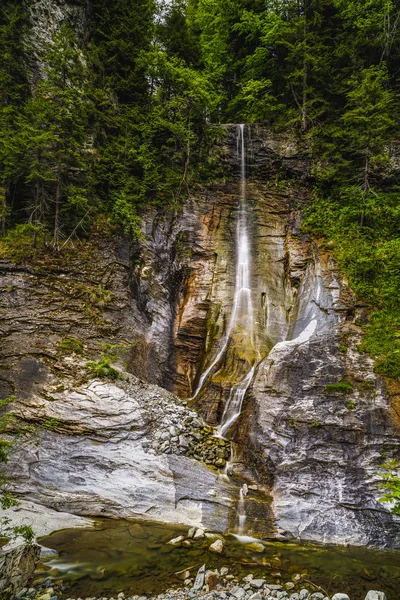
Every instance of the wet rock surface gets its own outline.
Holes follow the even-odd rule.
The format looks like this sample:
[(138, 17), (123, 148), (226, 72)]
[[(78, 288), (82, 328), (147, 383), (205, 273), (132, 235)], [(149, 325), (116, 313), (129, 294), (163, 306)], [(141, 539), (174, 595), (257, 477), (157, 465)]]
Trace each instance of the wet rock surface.
[[(273, 480), (274, 507), (280, 526), (297, 538), (344, 543), (400, 547), (399, 520), (391, 515), (378, 501), (378, 474), (383, 456), (397, 454), (399, 441), (398, 431), (390, 416), (390, 407), (383, 383), (374, 373), (372, 360), (359, 352), (360, 332), (353, 324), (358, 309), (329, 256), (316, 252), (312, 264), (308, 265), (298, 292), (294, 321), (289, 332), (288, 341), (278, 343), (260, 366), (249, 400), (248, 418), (254, 425), (248, 428), (249, 463), (253, 452), (264, 457), (264, 476)], [(346, 390), (328, 386), (348, 382)]]

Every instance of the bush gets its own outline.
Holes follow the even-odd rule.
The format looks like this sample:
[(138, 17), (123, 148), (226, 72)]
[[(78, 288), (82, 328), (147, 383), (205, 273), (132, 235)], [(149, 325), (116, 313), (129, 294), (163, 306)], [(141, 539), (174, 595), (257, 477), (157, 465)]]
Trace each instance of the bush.
[(326, 385), (325, 389), (325, 393), (327, 394), (332, 393), (336, 393), (347, 394), (352, 392), (353, 391), (353, 387), (349, 381), (343, 380), (343, 381)]
[(60, 342), (59, 346), (59, 350), (66, 354), (71, 354), (73, 353), (83, 355), (83, 342), (78, 339), (72, 337), (68, 337)]
[(91, 375), (95, 377), (105, 378), (109, 378), (115, 380), (120, 378), (120, 373), (112, 366), (108, 357), (101, 357), (97, 362), (90, 361), (86, 363)]
[(391, 511), (393, 513), (400, 516), (400, 475), (399, 477), (400, 463), (392, 458), (391, 460), (387, 460), (381, 467), (387, 472), (378, 475), (385, 481), (378, 488), (386, 491), (385, 495), (379, 500), (382, 503), (388, 503), (392, 504)]

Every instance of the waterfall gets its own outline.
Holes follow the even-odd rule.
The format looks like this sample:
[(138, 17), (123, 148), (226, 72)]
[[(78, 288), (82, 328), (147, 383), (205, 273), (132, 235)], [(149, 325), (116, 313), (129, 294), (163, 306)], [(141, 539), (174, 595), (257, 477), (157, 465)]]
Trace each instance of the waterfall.
[[(227, 351), (233, 330), (240, 327), (246, 340), (254, 352), (256, 345), (254, 326), (254, 314), (251, 287), (251, 256), (247, 220), (246, 185), (246, 158), (245, 135), (245, 124), (237, 125), (237, 151), (240, 162), (240, 199), (239, 214), (236, 227), (236, 270), (235, 287), (232, 311), (228, 326), (220, 349), (215, 358), (201, 376), (196, 390), (192, 398), (193, 400), (199, 394), (210, 374), (219, 363)], [(225, 408), (220, 427), (220, 435), (224, 436), (240, 414), (244, 397), (253, 377), (255, 370), (255, 363), (249, 372), (240, 383), (232, 387), (228, 401)]]
[(247, 496), (248, 491), (248, 487), (245, 483), (240, 489), (239, 495), (238, 510), (238, 522), (237, 535), (242, 536), (244, 535), (244, 529), (246, 520), (245, 501), (245, 496)]

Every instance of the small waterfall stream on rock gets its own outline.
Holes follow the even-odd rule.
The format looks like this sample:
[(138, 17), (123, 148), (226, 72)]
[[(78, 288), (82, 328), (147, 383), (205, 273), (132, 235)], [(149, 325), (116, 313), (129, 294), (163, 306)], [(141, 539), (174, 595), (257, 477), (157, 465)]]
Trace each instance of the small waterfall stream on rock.
[[(235, 242), (237, 252), (235, 287), (231, 317), (225, 334), (221, 348), (214, 359), (201, 376), (196, 390), (192, 399), (197, 397), (209, 376), (218, 365), (227, 351), (234, 328), (240, 328), (249, 345), (253, 350), (255, 354), (259, 354), (256, 349), (256, 344), (254, 322), (254, 313), (251, 286), (251, 256), (247, 220), (246, 185), (246, 162), (245, 125), (241, 124), (237, 126), (237, 151), (240, 162), (240, 199), (239, 216), (237, 221)], [(219, 435), (223, 438), (240, 415), (244, 398), (253, 378), (256, 367), (255, 360), (250, 370), (240, 382), (232, 387), (229, 397), (224, 410), (219, 428)]]
[[(192, 398), (196, 398), (203, 388), (207, 380), (217, 367), (228, 350), (233, 332), (240, 331), (242, 336), (242, 341), (251, 351), (250, 369), (241, 381), (232, 386), (222, 416), (217, 432), (218, 437), (225, 438), (228, 433), (241, 414), (243, 402), (247, 391), (253, 379), (258, 363), (261, 358), (256, 339), (251, 280), (251, 271), (252, 259), (248, 225), (248, 213), (246, 189), (246, 154), (245, 125), (240, 123), (237, 127), (237, 155), (240, 166), (240, 181), (239, 208), (236, 229), (235, 243), (236, 251), (236, 267), (234, 297), (230, 320), (219, 351), (208, 367), (201, 376), (196, 390)], [(237, 513), (238, 517), (237, 535), (243, 536), (246, 519), (245, 498), (249, 490), (246, 483), (240, 489)], [(230, 465), (228, 461), (224, 474), (229, 477)]]

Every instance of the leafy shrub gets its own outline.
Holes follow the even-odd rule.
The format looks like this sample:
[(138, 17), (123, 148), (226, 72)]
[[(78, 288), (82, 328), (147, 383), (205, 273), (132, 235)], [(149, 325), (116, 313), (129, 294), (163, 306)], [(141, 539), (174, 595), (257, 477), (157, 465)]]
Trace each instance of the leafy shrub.
[(326, 385), (325, 389), (325, 393), (327, 394), (332, 393), (338, 393), (347, 394), (352, 392), (353, 391), (353, 387), (349, 381), (343, 380), (343, 381)]
[(397, 515), (400, 515), (400, 478), (399, 473), (400, 467), (400, 463), (392, 458), (380, 466), (387, 472), (378, 474), (385, 481), (378, 488), (387, 492), (379, 501), (382, 503), (392, 503), (391, 512)]
[(120, 372), (113, 367), (110, 362), (110, 357), (104, 356), (95, 362), (91, 361), (87, 362), (86, 365), (88, 368), (91, 375), (95, 377), (105, 378), (109, 378), (115, 380), (120, 378)]
[(67, 354), (73, 354), (71, 353), (79, 354), (83, 354), (83, 343), (78, 338), (68, 337), (61, 341), (58, 347), (63, 352)]

